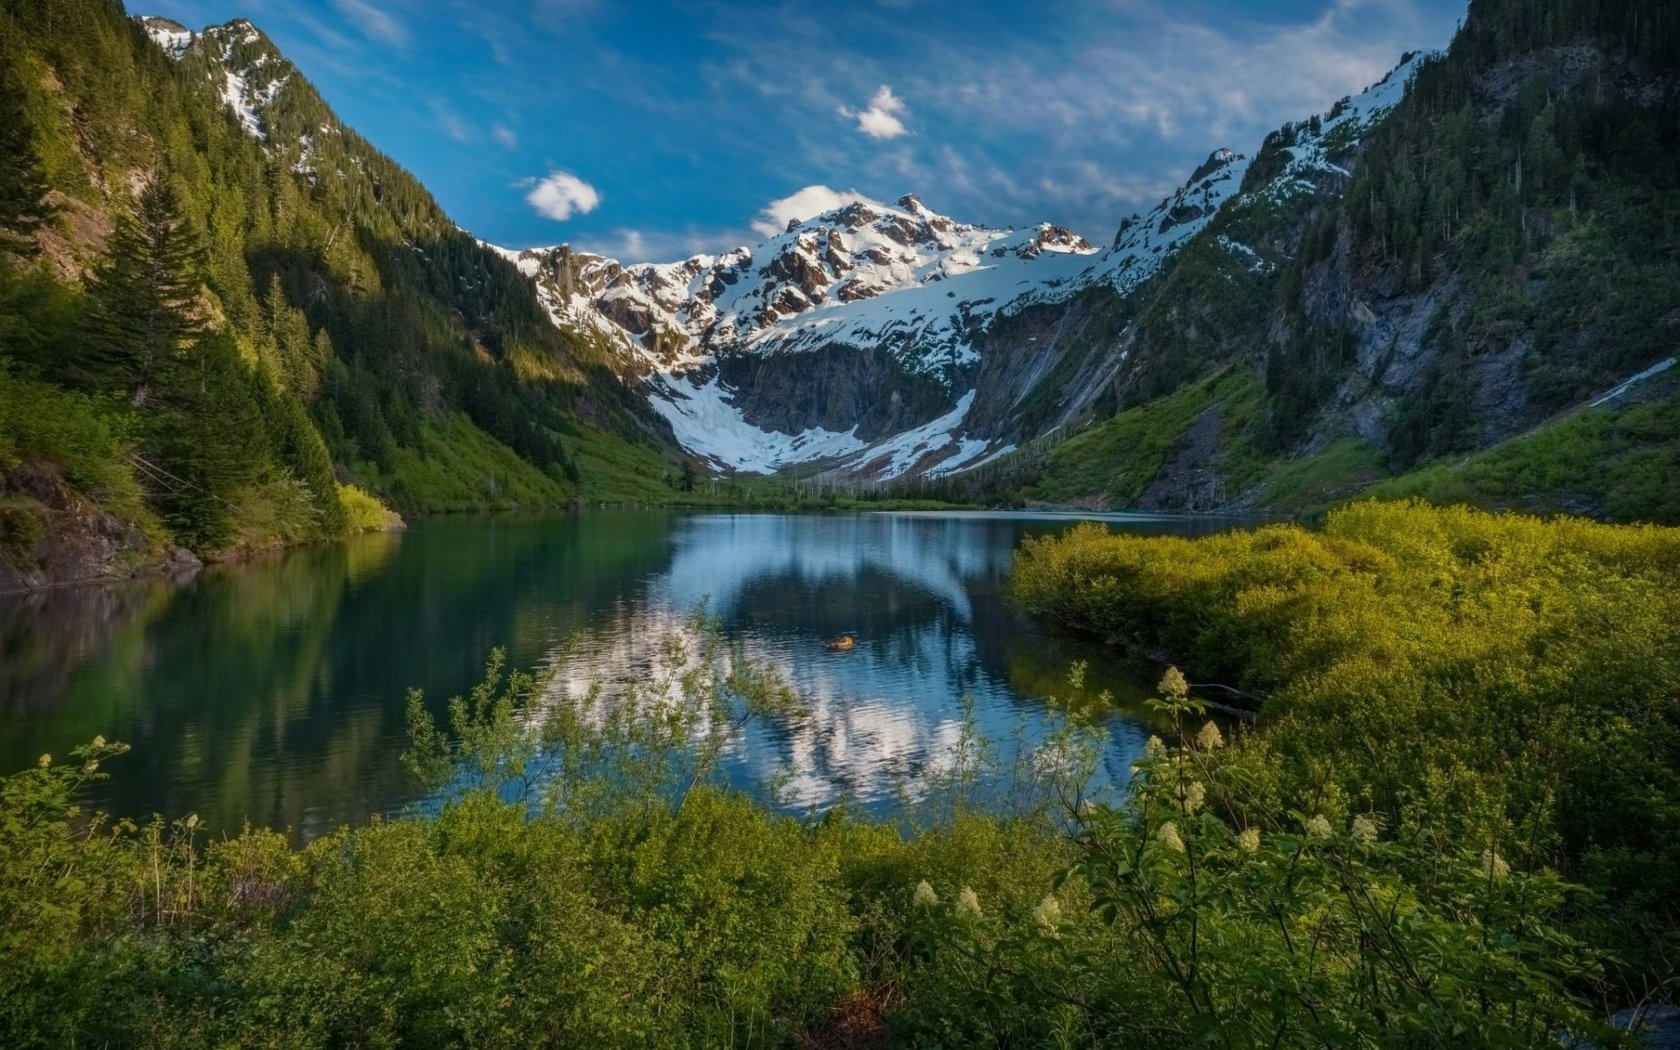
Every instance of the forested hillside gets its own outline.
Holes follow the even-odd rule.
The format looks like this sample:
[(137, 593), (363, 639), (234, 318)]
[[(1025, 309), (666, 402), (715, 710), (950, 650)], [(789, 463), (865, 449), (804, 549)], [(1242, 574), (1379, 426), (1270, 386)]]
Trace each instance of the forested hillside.
[[(634, 401), (591, 345), (554, 327), (517, 270), (455, 227), (417, 180), (338, 122), (316, 92), (250, 23), (235, 22), (197, 37), (176, 61), (111, 0), (9, 0), (0, 11), (0, 135), (8, 160), (0, 178), (0, 584), (125, 573), (181, 547), (205, 556), (386, 525), (382, 502), (404, 513), (565, 503), (582, 495), (637, 496), (658, 488), (666, 471)], [(260, 123), (226, 95), (231, 66), (265, 71), (268, 100)]]
[(1680, 488), (1680, 448), (1670, 427), (1638, 422), (1673, 415), (1675, 373), (1659, 371), (1587, 413), (1588, 431), (1614, 430), (1590, 460), (1562, 473), (1517, 472), (1520, 452), (1461, 467), (1464, 456), (1528, 434), (1675, 355), (1680, 333), (1680, 10), (1661, 0), (1475, 0), (1449, 52), (1420, 64), (1405, 100), (1361, 140), (1310, 143), (1332, 160), (1298, 179), (1307, 127), (1288, 125), (1269, 137), (1245, 175), (1244, 192), (1145, 289), (1103, 307), (1107, 322), (1084, 326), (1127, 352), (1107, 403), (1113, 416), (1074, 436), (1057, 433), (957, 488), (986, 498), (1201, 509), (1220, 507), (1306, 508), (1333, 502), (1386, 477), (1430, 464), (1432, 481), (1407, 487), (1497, 505), (1573, 510), (1624, 520), (1676, 520), (1672, 493)]

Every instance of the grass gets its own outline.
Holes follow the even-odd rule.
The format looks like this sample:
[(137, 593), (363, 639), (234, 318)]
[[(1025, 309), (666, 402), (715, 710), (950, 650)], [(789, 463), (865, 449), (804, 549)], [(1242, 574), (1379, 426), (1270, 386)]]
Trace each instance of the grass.
[(1320, 451), (1278, 464), (1266, 479), (1258, 497), (1258, 505), (1270, 510), (1297, 513), (1319, 510), (1360, 491), (1384, 475), (1383, 455), (1377, 448), (1361, 438), (1345, 436), (1333, 441)]
[(577, 433), (567, 435), (566, 444), (576, 464), (581, 478), (579, 497), (585, 504), (665, 504), (673, 501), (678, 495), (673, 483), (677, 472), (655, 448), (602, 430), (580, 428)]
[(1244, 435), (1257, 414), (1264, 393), (1258, 382), (1243, 368), (1230, 368), (1211, 378), (1145, 404), (1130, 408), (1056, 446), (1041, 463), (1042, 475), (1030, 491), (1033, 498), (1050, 503), (1098, 502), (1115, 507), (1136, 504), (1196, 419), (1212, 404), (1221, 407), (1221, 446), (1243, 454), (1223, 457), (1246, 474), (1253, 469)]
[(440, 422), (423, 422), (420, 450), (398, 449), (390, 474), (382, 474), (365, 463), (357, 469), (358, 480), (405, 513), (441, 513), (563, 506), (578, 494), (575, 486), (546, 474), (474, 425), (463, 413), (453, 413)]
[(1523, 509), (1540, 512), (1585, 512), (1618, 522), (1680, 523), (1680, 391), (1665, 399), (1629, 408), (1591, 410), (1469, 457), (1444, 459), (1373, 487), (1369, 493), (1380, 498), (1420, 497), (1435, 503), (1464, 503), (1499, 509)]

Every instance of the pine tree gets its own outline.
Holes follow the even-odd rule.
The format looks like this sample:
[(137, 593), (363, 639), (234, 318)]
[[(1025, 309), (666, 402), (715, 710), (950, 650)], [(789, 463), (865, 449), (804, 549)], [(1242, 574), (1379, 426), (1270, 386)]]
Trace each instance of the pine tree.
[(134, 214), (122, 216), (112, 238), (108, 260), (95, 277), (91, 290), (96, 306), (78, 368), (87, 386), (124, 391), (137, 408), (144, 404), (156, 383), (167, 382), (167, 373), (178, 364), (182, 349), (206, 331), (196, 303), (202, 283), (202, 254), (197, 237), (183, 219), (178, 198), (164, 178), (154, 178), (140, 194)]
[(303, 313), (292, 306), (282, 287), (280, 279), (277, 275), (271, 279), (265, 298), (265, 306), (278, 355), (279, 374), (275, 377), (289, 390), (306, 399), (312, 397), (319, 384), (319, 374), (313, 360), (315, 352), (307, 321)]
[(309, 488), (322, 530), (328, 535), (340, 535), (347, 526), (347, 515), (340, 499), (330, 451), (311, 421), (301, 401), (290, 391), (268, 389), (263, 414), (268, 421), (281, 459)]
[(224, 548), (237, 527), (236, 511), (241, 490), (259, 478), (273, 458), (262, 410), (261, 381), (239, 358), (238, 351), (227, 337), (211, 333), (196, 340), (191, 356), (183, 360), (165, 397), (158, 397), (156, 410), (150, 413), (144, 445), (156, 502), (161, 515), (181, 542), (198, 551)]
[(38, 250), (32, 236), (52, 215), (55, 209), (43, 201), (49, 189), (35, 144), (33, 129), (23, 106), (24, 92), (18, 74), (15, 56), (0, 52), (0, 159), (0, 238), (0, 254), (33, 255)]

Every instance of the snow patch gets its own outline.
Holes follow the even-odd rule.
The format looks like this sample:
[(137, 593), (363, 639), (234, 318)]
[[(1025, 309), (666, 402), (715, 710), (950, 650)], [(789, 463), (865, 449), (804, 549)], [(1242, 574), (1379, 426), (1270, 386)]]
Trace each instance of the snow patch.
[(225, 82), (221, 89), (221, 96), (225, 104), (232, 109), (240, 122), (250, 134), (259, 139), (267, 139), (260, 118), (249, 97), (250, 93), (245, 78), (228, 69), (225, 73)]
[(141, 23), (147, 34), (172, 60), (179, 60), (197, 39), (197, 34), (169, 20), (155, 17), (140, 18)]
[(1659, 362), (1627, 379), (1607, 393), (1589, 404), (1588, 408), (1596, 408), (1623, 395), (1633, 387), (1668, 370), (1676, 364), (1676, 358), (1672, 357)]
[(836, 457), (857, 451), (865, 446), (852, 431), (843, 434), (815, 427), (795, 436), (765, 430), (749, 423), (727, 399), (728, 391), (716, 377), (697, 385), (686, 379), (663, 376), (656, 378), (652, 407), (666, 418), (681, 445), (723, 467), (742, 472), (768, 474), (790, 464)]
[(868, 448), (863, 454), (852, 457), (849, 464), (859, 470), (873, 465), (884, 456), (891, 457), (877, 474), (880, 479), (892, 479), (901, 476), (929, 454), (951, 445), (954, 441), (953, 432), (961, 425), (974, 401), (975, 393), (971, 390), (962, 396), (954, 408), (941, 417)]

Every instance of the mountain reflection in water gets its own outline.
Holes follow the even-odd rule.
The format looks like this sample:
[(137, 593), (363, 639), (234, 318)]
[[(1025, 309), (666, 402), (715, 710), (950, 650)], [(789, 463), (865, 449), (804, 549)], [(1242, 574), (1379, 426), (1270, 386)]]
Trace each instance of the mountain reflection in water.
[[(512, 666), (555, 668), (556, 688), (575, 690), (644, 673), (656, 648), (704, 602), (750, 657), (774, 662), (802, 696), (806, 718), (755, 725), (726, 759), (726, 773), (744, 786), (786, 768), (788, 805), (823, 807), (847, 796), (869, 810), (885, 811), (944, 761), (960, 730), (965, 695), (988, 736), (1038, 735), (1048, 726), (1044, 697), (1064, 694), (1067, 669), (1076, 658), (1093, 661), (1088, 691), (1110, 688), (1121, 702), (1104, 719), (1103, 776), (1119, 782), (1150, 729), (1137, 701), (1148, 688), (1082, 645), (1051, 637), (1004, 605), (1002, 594), (1013, 552), (1024, 535), (1061, 531), (1070, 520), (1007, 514), (701, 514), (604, 512), (570, 516), (439, 519), (399, 533), (293, 551), (258, 563), (214, 568), (185, 581), (149, 580), (0, 597), (0, 767), (11, 772), (101, 734), (135, 745), (94, 791), (93, 803), (125, 816), (196, 812), (213, 827), (235, 831), (245, 820), (311, 835), (413, 802), (416, 790), (401, 769), (406, 689), (422, 687), (434, 712), (477, 681), (491, 647), (506, 646)], [(1207, 521), (1136, 518), (1115, 525), (1153, 532), (1200, 532), (1222, 527)], [(825, 642), (848, 631), (858, 642), (851, 652), (828, 651)]]

